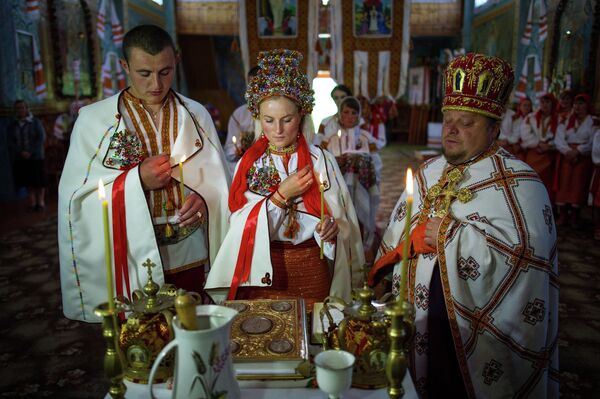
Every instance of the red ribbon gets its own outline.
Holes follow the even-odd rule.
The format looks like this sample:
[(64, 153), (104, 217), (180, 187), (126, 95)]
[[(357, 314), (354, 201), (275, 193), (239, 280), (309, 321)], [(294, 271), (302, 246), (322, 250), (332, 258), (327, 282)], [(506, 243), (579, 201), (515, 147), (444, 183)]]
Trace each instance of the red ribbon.
[(235, 269), (227, 300), (234, 300), (240, 283), (248, 282), (250, 276), (251, 266), (256, 235), (258, 216), (261, 207), (266, 199), (266, 198), (258, 202), (251, 210), (245, 224)]
[(127, 293), (127, 297), (131, 299), (131, 294), (128, 268), (127, 251), (128, 253), (127, 240), (126, 215), (125, 206), (125, 192), (124, 190), (125, 180), (129, 170), (126, 170), (117, 177), (113, 184), (112, 195), (113, 234), (113, 245), (115, 268), (115, 280), (117, 296), (123, 295), (123, 279), (125, 282)]

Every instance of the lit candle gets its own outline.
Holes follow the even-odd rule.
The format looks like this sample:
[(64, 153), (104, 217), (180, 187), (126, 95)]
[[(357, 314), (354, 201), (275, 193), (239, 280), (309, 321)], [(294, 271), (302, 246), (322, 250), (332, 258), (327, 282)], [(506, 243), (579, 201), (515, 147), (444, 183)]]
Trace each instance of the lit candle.
[(179, 163), (180, 181), (180, 192), (182, 204), (181, 203), (182, 208), (184, 203), (185, 202), (184, 185), (183, 164), (186, 159), (186, 155), (183, 155)]
[(337, 135), (338, 137), (338, 143), (339, 153), (340, 157), (342, 155), (341, 140), (341, 129), (338, 129)]
[[(320, 184), (319, 189), (320, 189), (321, 213), (320, 221), (321, 223), (321, 228), (323, 228), (324, 218), (324, 188), (323, 177), (321, 173), (319, 175)], [(323, 259), (323, 254), (324, 242), (321, 243), (320, 252), (320, 259)]]
[(407, 289), (407, 275), (409, 251), (409, 243), (411, 220), (413, 197), (413, 179), (412, 170), (408, 167), (406, 178), (406, 185), (407, 199), (404, 234), (404, 243), (401, 267), (400, 288), (399, 300), (401, 306), (406, 299)]
[(237, 140), (236, 136), (232, 136), (232, 142), (235, 148), (236, 147), (237, 149)]
[(98, 196), (101, 201), (103, 214), (104, 234), (105, 258), (106, 274), (109, 311), (114, 311), (115, 307), (114, 301), (113, 284), (112, 264), (111, 249), (109, 224), (108, 205), (105, 193), (104, 185), (101, 178), (98, 182)]

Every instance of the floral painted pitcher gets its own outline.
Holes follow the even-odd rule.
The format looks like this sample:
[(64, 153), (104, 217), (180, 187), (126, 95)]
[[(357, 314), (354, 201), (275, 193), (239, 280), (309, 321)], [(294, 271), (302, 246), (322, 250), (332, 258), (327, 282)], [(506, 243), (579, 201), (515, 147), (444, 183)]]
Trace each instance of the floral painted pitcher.
[(187, 330), (182, 328), (180, 320), (175, 316), (172, 324), (175, 334), (175, 338), (163, 348), (156, 358), (149, 376), (149, 387), (151, 398), (155, 398), (152, 387), (154, 375), (160, 363), (170, 350), (177, 347), (175, 363), (173, 395), (173, 399), (236, 399), (240, 397), (240, 390), (234, 373), (230, 349), (230, 336), (232, 322), (237, 313), (235, 309), (214, 305), (197, 305), (196, 312), (199, 326), (199, 330)]

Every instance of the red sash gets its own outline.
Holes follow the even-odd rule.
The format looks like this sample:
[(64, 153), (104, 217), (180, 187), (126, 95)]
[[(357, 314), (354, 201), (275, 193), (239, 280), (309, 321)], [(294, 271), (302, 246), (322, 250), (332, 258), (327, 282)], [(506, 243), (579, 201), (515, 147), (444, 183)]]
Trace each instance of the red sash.
[(117, 177), (113, 184), (112, 195), (113, 234), (113, 245), (115, 269), (115, 276), (116, 292), (117, 296), (123, 295), (123, 280), (125, 284), (128, 298), (131, 299), (131, 294), (128, 267), (127, 254), (128, 250), (127, 243), (126, 213), (125, 208), (125, 196), (124, 187), (127, 174), (130, 170), (126, 170)]

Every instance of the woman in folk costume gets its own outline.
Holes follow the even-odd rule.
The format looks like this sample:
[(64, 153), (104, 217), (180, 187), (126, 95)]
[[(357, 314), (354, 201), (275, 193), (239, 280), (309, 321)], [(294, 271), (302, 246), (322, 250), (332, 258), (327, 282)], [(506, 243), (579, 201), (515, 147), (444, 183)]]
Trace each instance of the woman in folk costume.
[(575, 95), (573, 91), (568, 89), (561, 92), (559, 97), (557, 111), (559, 115), (559, 123), (563, 123), (570, 116), (571, 112), (572, 114), (574, 97)]
[(552, 94), (548, 93), (540, 97), (540, 107), (536, 112), (531, 114), (527, 117), (526, 121), (521, 127), (520, 138), (521, 136), (521, 146), (524, 150), (525, 156), (525, 162), (528, 164), (537, 172), (548, 191), (551, 201), (554, 197), (553, 187), (555, 168), (555, 156), (554, 137), (557, 131), (559, 116), (556, 110), (558, 104), (556, 99)]
[[(514, 75), (510, 64), (498, 58), (472, 53), (454, 58), (445, 71), (445, 96), (443, 100), (442, 156), (429, 160), (421, 166), (415, 176), (413, 210), (408, 238), (403, 234), (407, 216), (407, 193), (402, 193), (382, 239), (377, 261), (369, 274), (370, 284), (383, 277), (391, 281), (395, 293), (402, 283), (407, 289), (407, 300), (414, 305), (416, 333), (411, 355), (411, 375), (420, 397), (493, 398), (525, 397), (540, 398), (558, 398), (558, 266), (552, 210), (545, 187), (532, 169), (494, 143)], [(410, 248), (406, 281), (399, 280), (404, 245)]]
[(508, 119), (508, 114), (513, 114), (509, 119), (503, 120), (498, 138), (498, 144), (504, 148), (515, 156), (520, 159), (524, 159), (524, 155), (520, 143), (520, 134), (522, 127), (526, 122), (528, 116), (532, 110), (532, 101), (527, 97), (522, 99), (517, 106), (517, 111), (513, 113), (508, 111), (505, 114)]
[(360, 127), (361, 119), (361, 107), (359, 101), (354, 97), (345, 97), (340, 104), (338, 118), (340, 125), (338, 132), (329, 134), (322, 143), (322, 147), (335, 155), (351, 194), (358, 218), (361, 224), (364, 247), (369, 247), (373, 242), (375, 234), (375, 218), (380, 198), (377, 169), (381, 169), (381, 159), (378, 153), (378, 142), (370, 133)]
[(556, 201), (559, 216), (556, 225), (564, 225), (568, 220), (573, 225), (577, 225), (580, 207), (586, 204), (593, 170), (592, 160), (590, 154), (595, 133), (600, 127), (598, 119), (592, 116), (592, 109), (591, 98), (586, 94), (578, 94), (574, 101), (573, 111), (567, 120), (558, 127), (555, 139), (555, 145), (559, 153), (555, 186), (556, 190)]
[[(207, 279), (206, 289), (214, 300), (303, 297), (310, 311), (314, 302), (321, 301), (330, 294), (350, 300), (352, 285), (356, 286), (361, 280), (359, 269), (365, 261), (357, 220), (349, 193), (333, 156), (320, 148), (308, 144), (311, 132), (309, 115), (313, 107), (314, 97), (307, 78), (299, 69), (302, 54), (289, 50), (275, 50), (259, 53), (259, 72), (250, 82), (245, 96), (254, 118), (260, 121), (262, 132), (256, 143), (246, 151), (237, 166), (229, 199), (229, 206), (231, 213), (230, 228)], [(324, 186), (324, 221), (320, 222), (320, 178)], [(323, 246), (324, 258), (320, 259), (320, 246)]]

